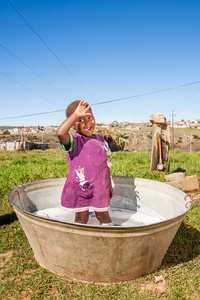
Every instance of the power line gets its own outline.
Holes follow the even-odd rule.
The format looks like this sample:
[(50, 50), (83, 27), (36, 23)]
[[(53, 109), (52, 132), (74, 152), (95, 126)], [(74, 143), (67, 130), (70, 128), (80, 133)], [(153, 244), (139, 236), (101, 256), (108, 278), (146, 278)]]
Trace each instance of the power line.
[(179, 106), (178, 104), (177, 107), (174, 109), (179, 113), (186, 109), (187, 108), (189, 103), (192, 104), (200, 100), (198, 100), (198, 99), (191, 102), (191, 100), (200, 92), (200, 88), (199, 86), (196, 90), (195, 88), (195, 92), (194, 90), (193, 93), (184, 100), (186, 101), (182, 101)]
[(55, 87), (49, 82), (35, 71), (29, 66), (20, 59), (14, 54), (4, 46), (1, 43), (0, 45), (1, 47), (16, 59), (19, 61), (30, 70), (36, 75), (44, 81), (55, 90), (61, 94), (66, 98), (68, 97), (62, 92)]
[(9, 76), (4, 73), (0, 71), (0, 75), (1, 74), (6, 77), (10, 80), (16, 83), (26, 89), (38, 96), (43, 99), (49, 103), (53, 104), (53, 105), (57, 106), (58, 105), (54, 105), (56, 104), (52, 102), (45, 98), (29, 88), (25, 86), (19, 82)]
[[(98, 103), (94, 103), (90, 105), (93, 106), (98, 105), (105, 104), (113, 102), (122, 101), (133, 98), (145, 96), (149, 95), (163, 92), (171, 90), (188, 86), (193, 85), (200, 83), (200, 81), (196, 81), (194, 82), (193, 82), (176, 86), (172, 87), (149, 92), (140, 94), (127, 97), (116, 99), (104, 101)], [(67, 109), (62, 109), (60, 110), (51, 111), (45, 112), (32, 114), (26, 115), (16, 116), (4, 118), (0, 118), (0, 120), (10, 119), (26, 117), (34, 116), (44, 114), (42, 115), (47, 114), (55, 113), (59, 112), (64, 111)]]
[(139, 97), (145, 96), (148, 95), (159, 93), (175, 89), (183, 87), (192, 85), (200, 83), (200, 81), (195, 81), (197, 82), (193, 82), (189, 83), (176, 86), (172, 87), (159, 90), (145, 93), (132, 96), (121, 98), (116, 99), (112, 100), (103, 101), (98, 103), (92, 104), (93, 106), (96, 105), (104, 104), (113, 102), (122, 101), (128, 99)]
[(65, 110), (67, 109), (62, 109), (53, 111), (46, 112), (36, 113), (24, 115), (10, 117), (4, 118), (0, 118), (0, 120), (12, 119), (21, 118), (34, 116), (39, 115), (41, 115), (55, 113), (60, 112)]
[[(191, 105), (196, 103), (196, 102), (200, 101), (200, 99), (198, 99), (194, 100), (191, 104)], [(183, 111), (188, 107), (181, 109), (183, 110), (178, 111), (179, 114), (181, 114), (179, 113)]]
[(85, 91), (87, 94), (91, 96), (89, 92), (87, 90), (81, 83), (73, 74), (66, 66), (56, 54), (51, 49), (47, 44), (34, 29), (23, 16), (12, 3), (10, 0), (7, 0), (9, 3), (17, 13), (23, 20), (34, 33), (46, 47), (59, 62), (65, 69), (73, 78)]

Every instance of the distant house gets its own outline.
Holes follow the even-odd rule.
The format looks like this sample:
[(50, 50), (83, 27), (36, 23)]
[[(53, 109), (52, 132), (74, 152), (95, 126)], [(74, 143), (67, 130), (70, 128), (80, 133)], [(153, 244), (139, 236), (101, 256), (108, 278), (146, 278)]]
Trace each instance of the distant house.
[(43, 143), (38, 143), (28, 142), (24, 142), (24, 149), (27, 150), (32, 150), (36, 149), (45, 150), (49, 149), (49, 144)]
[(133, 126), (129, 125), (130, 126), (126, 126), (125, 129), (130, 130), (134, 129), (133, 128)]
[(18, 134), (19, 133), (19, 129), (17, 128), (12, 128), (14, 129), (9, 130), (11, 134)]
[(174, 127), (181, 128), (185, 128), (189, 127), (189, 126), (186, 121), (183, 120), (183, 121), (176, 122)]
[[(0, 150), (6, 150), (11, 151), (18, 150), (19, 146), (21, 145), (21, 141), (12, 141), (9, 140), (5, 141), (0, 141)], [(24, 142), (23, 145), (25, 150), (30, 150), (37, 149), (44, 150), (49, 149), (49, 144), (39, 143), (28, 142)]]
[(126, 126), (125, 129), (130, 130), (141, 130), (141, 127), (137, 126), (133, 126), (129, 125), (130, 126)]
[(37, 129), (33, 128), (30, 128), (30, 132), (35, 133), (37, 132)]
[(21, 143), (20, 141), (0, 141), (0, 150), (8, 150), (10, 151), (17, 150), (19, 146)]
[(195, 127), (198, 129), (200, 129), (200, 123), (195, 123)]

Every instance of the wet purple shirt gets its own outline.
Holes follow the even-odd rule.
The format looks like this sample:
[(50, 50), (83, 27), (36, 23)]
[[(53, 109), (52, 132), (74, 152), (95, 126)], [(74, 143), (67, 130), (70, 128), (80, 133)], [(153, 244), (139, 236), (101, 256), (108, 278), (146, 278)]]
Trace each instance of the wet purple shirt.
[(96, 135), (97, 139), (92, 139), (77, 133), (73, 133), (75, 146), (72, 153), (67, 153), (67, 157), (69, 169), (69, 174), (64, 186), (61, 198), (61, 206), (66, 209), (73, 211), (73, 212), (84, 211), (89, 209), (97, 211), (106, 211), (109, 209), (110, 199), (110, 188), (108, 174), (107, 157), (105, 140), (102, 136)]

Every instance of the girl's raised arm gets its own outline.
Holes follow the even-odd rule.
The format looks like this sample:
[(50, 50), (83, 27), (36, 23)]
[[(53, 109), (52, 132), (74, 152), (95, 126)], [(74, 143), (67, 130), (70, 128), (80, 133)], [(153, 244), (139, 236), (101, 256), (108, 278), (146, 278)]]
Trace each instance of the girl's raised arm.
[(87, 106), (86, 108), (87, 102), (85, 101), (80, 101), (80, 102), (75, 111), (59, 126), (57, 130), (57, 135), (62, 144), (69, 146), (70, 144), (69, 131), (70, 129), (78, 119), (85, 117), (87, 115), (91, 115), (88, 112), (90, 108), (90, 106)]

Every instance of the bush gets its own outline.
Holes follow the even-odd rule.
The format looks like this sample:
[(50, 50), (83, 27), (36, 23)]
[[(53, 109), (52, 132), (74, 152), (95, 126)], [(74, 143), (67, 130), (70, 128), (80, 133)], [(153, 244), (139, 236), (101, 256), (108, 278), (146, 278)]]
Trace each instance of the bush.
[(200, 137), (198, 135), (194, 134), (193, 133), (193, 138), (196, 139), (200, 139)]
[(1, 134), (5, 135), (9, 135), (11, 133), (7, 130), (6, 130)]

